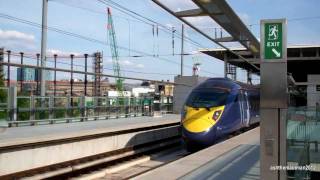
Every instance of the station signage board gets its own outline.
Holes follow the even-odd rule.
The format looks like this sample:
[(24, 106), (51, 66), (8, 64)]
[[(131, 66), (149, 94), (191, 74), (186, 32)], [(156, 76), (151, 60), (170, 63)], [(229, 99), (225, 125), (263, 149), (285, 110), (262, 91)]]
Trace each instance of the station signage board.
[(285, 26), (286, 28), (286, 21), (282, 19), (278, 19), (280, 20), (262, 20), (261, 25), (261, 33), (260, 37), (261, 41), (261, 47), (262, 51), (261, 52), (262, 60), (266, 61), (275, 60), (282, 60), (286, 59), (286, 49), (287, 45), (286, 44), (286, 34), (285, 36), (286, 31)]
[(264, 47), (265, 45), (264, 58), (265, 59), (281, 59), (283, 55), (282, 48), (282, 24), (280, 23), (265, 23), (265, 27), (264, 25), (265, 31), (265, 35), (264, 33), (265, 38)]

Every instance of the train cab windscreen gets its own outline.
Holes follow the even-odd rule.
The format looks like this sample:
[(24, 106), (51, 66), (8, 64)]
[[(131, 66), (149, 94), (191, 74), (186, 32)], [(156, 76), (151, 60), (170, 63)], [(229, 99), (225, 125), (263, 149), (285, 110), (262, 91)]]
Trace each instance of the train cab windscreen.
[(215, 89), (211, 88), (209, 89), (199, 89), (195, 90), (192, 92), (191, 93), (187, 99), (186, 104), (187, 106), (196, 108), (205, 107), (213, 107), (225, 105), (228, 97), (229, 93), (227, 90), (219, 89)]

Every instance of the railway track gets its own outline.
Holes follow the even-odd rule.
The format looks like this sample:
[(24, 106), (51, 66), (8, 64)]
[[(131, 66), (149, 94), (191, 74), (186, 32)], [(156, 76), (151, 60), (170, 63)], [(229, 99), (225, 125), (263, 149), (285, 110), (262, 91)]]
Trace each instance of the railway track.
[[(2, 166), (7, 169), (1, 169), (0, 179), (47, 179), (57, 177), (62, 177), (67, 174), (76, 174), (101, 164), (113, 163), (127, 157), (135, 156), (155, 150), (180, 144), (180, 135), (178, 131), (178, 123), (167, 123), (159, 124), (143, 127), (136, 127), (124, 129), (117, 129), (114, 131), (102, 130), (94, 132), (86, 132), (74, 134), (67, 134), (64, 138), (59, 136), (39, 139), (23, 141), (11, 142), (4, 144), (0, 147), (0, 153), (1, 157), (8, 157), (7, 163), (12, 159), (14, 164), (8, 163), (8, 166)], [(26, 157), (20, 157), (21, 153), (29, 155)]]
[[(160, 167), (184, 157), (192, 153), (185, 150), (182, 144), (178, 143), (172, 146), (167, 146), (156, 149), (143, 153), (126, 157), (104, 165), (97, 167), (91, 168), (78, 174), (73, 174), (73, 176), (65, 177), (67, 176), (61, 176), (57, 179), (89, 180), (91, 179), (102, 180), (110, 180), (127, 179), (131, 179), (142, 174)], [(260, 124), (256, 124), (248, 128), (242, 129), (242, 130), (229, 135), (229, 136), (219, 140), (217, 143), (227, 140), (241, 134), (258, 126)]]
[[(153, 157), (150, 155), (157, 153), (170, 149), (181, 147), (181, 143), (180, 136), (175, 136), (177, 137), (173, 137), (152, 142), (128, 148), (124, 148), (119, 150), (113, 151), (106, 153), (84, 158), (78, 160), (66, 162), (50, 166), (19, 173), (7, 177), (3, 177), (3, 179), (22, 179), (26, 180), (43, 179), (50, 179), (52, 180), (57, 179), (61, 180), (62, 179), (81, 178), (85, 174), (90, 174), (102, 168), (109, 167), (113, 167), (118, 164), (128, 161), (131, 161), (138, 158), (142, 159), (148, 157)], [(113, 172), (116, 169), (112, 169)], [(88, 177), (84, 179), (90, 179)]]
[[(47, 179), (51, 180), (72, 179), (80, 180), (95, 179), (129, 179), (152, 170), (176, 160), (177, 160), (190, 154), (184, 148), (181, 142), (181, 137), (179, 136), (172, 137), (155, 141), (132, 147), (117, 150), (105, 153), (79, 159), (72, 161), (65, 162), (41, 168), (15, 174), (5, 177), (0, 178), (3, 179), (23, 179), (27, 180), (32, 179)], [(259, 125), (257, 123), (256, 125), (238, 132), (236, 132), (223, 139), (219, 140), (217, 143), (224, 141), (240, 134)]]
[(79, 176), (70, 179), (77, 180), (88, 180), (92, 179), (101, 180), (110, 180), (127, 179), (131, 179), (137, 176), (157, 168), (184, 157), (189, 154), (181, 145), (171, 146), (173, 147), (164, 148), (158, 151), (154, 151), (149, 153), (147, 153), (133, 157), (126, 158), (122, 161), (117, 161), (116, 164), (100, 168), (90, 172), (87, 172), (87, 174), (83, 174)]

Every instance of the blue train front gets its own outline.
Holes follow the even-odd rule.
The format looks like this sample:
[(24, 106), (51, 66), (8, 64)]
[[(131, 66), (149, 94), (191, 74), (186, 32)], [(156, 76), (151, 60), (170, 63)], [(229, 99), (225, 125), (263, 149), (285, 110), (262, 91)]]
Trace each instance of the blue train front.
[(215, 143), (220, 138), (240, 129), (251, 126), (251, 124), (259, 122), (259, 89), (254, 86), (244, 84), (225, 78), (211, 78), (202, 83), (192, 90), (186, 101), (182, 111), (181, 122), (182, 136), (188, 150), (191, 150), (211, 145)]

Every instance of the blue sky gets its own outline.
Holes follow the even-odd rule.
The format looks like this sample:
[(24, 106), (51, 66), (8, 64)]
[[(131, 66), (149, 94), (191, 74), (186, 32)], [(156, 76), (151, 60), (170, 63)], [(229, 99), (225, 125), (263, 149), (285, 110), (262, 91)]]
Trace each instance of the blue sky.
[[(131, 48), (131, 51), (120, 49), (120, 63), (123, 75), (128, 76), (162, 80), (168, 79), (173, 80), (173, 74), (180, 74), (180, 56), (172, 56), (171, 34), (160, 28), (158, 37), (152, 35), (152, 26), (141, 22), (112, 8), (113, 17), (117, 35), (118, 45), (127, 49)], [(318, 9), (320, 5), (320, 0), (310, 0), (306, 1), (298, 0), (226, 0), (247, 25), (252, 24), (251, 29), (255, 36), (259, 38), (259, 19), (278, 18), (288, 18), (288, 44), (320, 44), (320, 14)], [(49, 0), (48, 26), (57, 28), (92, 38), (107, 42), (107, 22), (106, 5), (94, 0)], [(16, 52), (22, 51), (34, 54), (40, 52), (40, 44), (41, 32), (39, 28), (0, 18), (0, 45)], [(113, 74), (110, 53), (110, 47), (57, 33), (52, 31), (48, 31), (48, 54), (55, 53), (65, 55), (72, 53), (77, 54), (92, 53), (96, 51), (103, 51), (104, 56), (104, 73)], [(196, 52), (199, 48), (218, 48), (215, 44), (209, 41), (188, 27), (186, 27), (186, 35), (201, 45), (200, 47), (187, 42), (185, 44), (185, 52), (193, 55), (185, 56), (185, 64), (184, 71), (186, 75), (191, 75), (191, 66), (196, 61), (201, 63), (200, 75), (214, 77), (223, 75), (223, 65), (220, 61)], [(174, 26), (180, 35), (181, 23), (176, 19), (149, 0), (113, 0), (123, 6), (169, 27)], [(41, 23), (41, 12), (42, 0), (0, 0), (0, 13), (39, 23)], [(206, 32), (213, 34), (213, 28), (218, 26), (208, 18), (193, 18), (188, 19)], [(174, 10), (182, 10), (195, 6), (188, 0), (160, 0)], [(127, 56), (140, 55), (133, 50), (145, 52), (150, 55), (159, 54), (161, 58), (143, 57), (136, 58)], [(180, 53), (180, 39), (175, 37), (175, 53)], [(68, 68), (68, 60), (60, 58), (59, 67)], [(76, 69), (82, 70), (83, 60), (78, 60)], [(239, 70), (239, 80), (244, 80), (243, 72)], [(62, 79), (67, 78), (67, 74), (62, 73), (57, 76)], [(33, 64), (35, 62), (30, 59), (27, 63)], [(130, 71), (142, 72), (146, 74), (128, 72)], [(48, 66), (52, 66), (52, 63), (48, 62)], [(80, 78), (83, 76), (75, 76)]]

